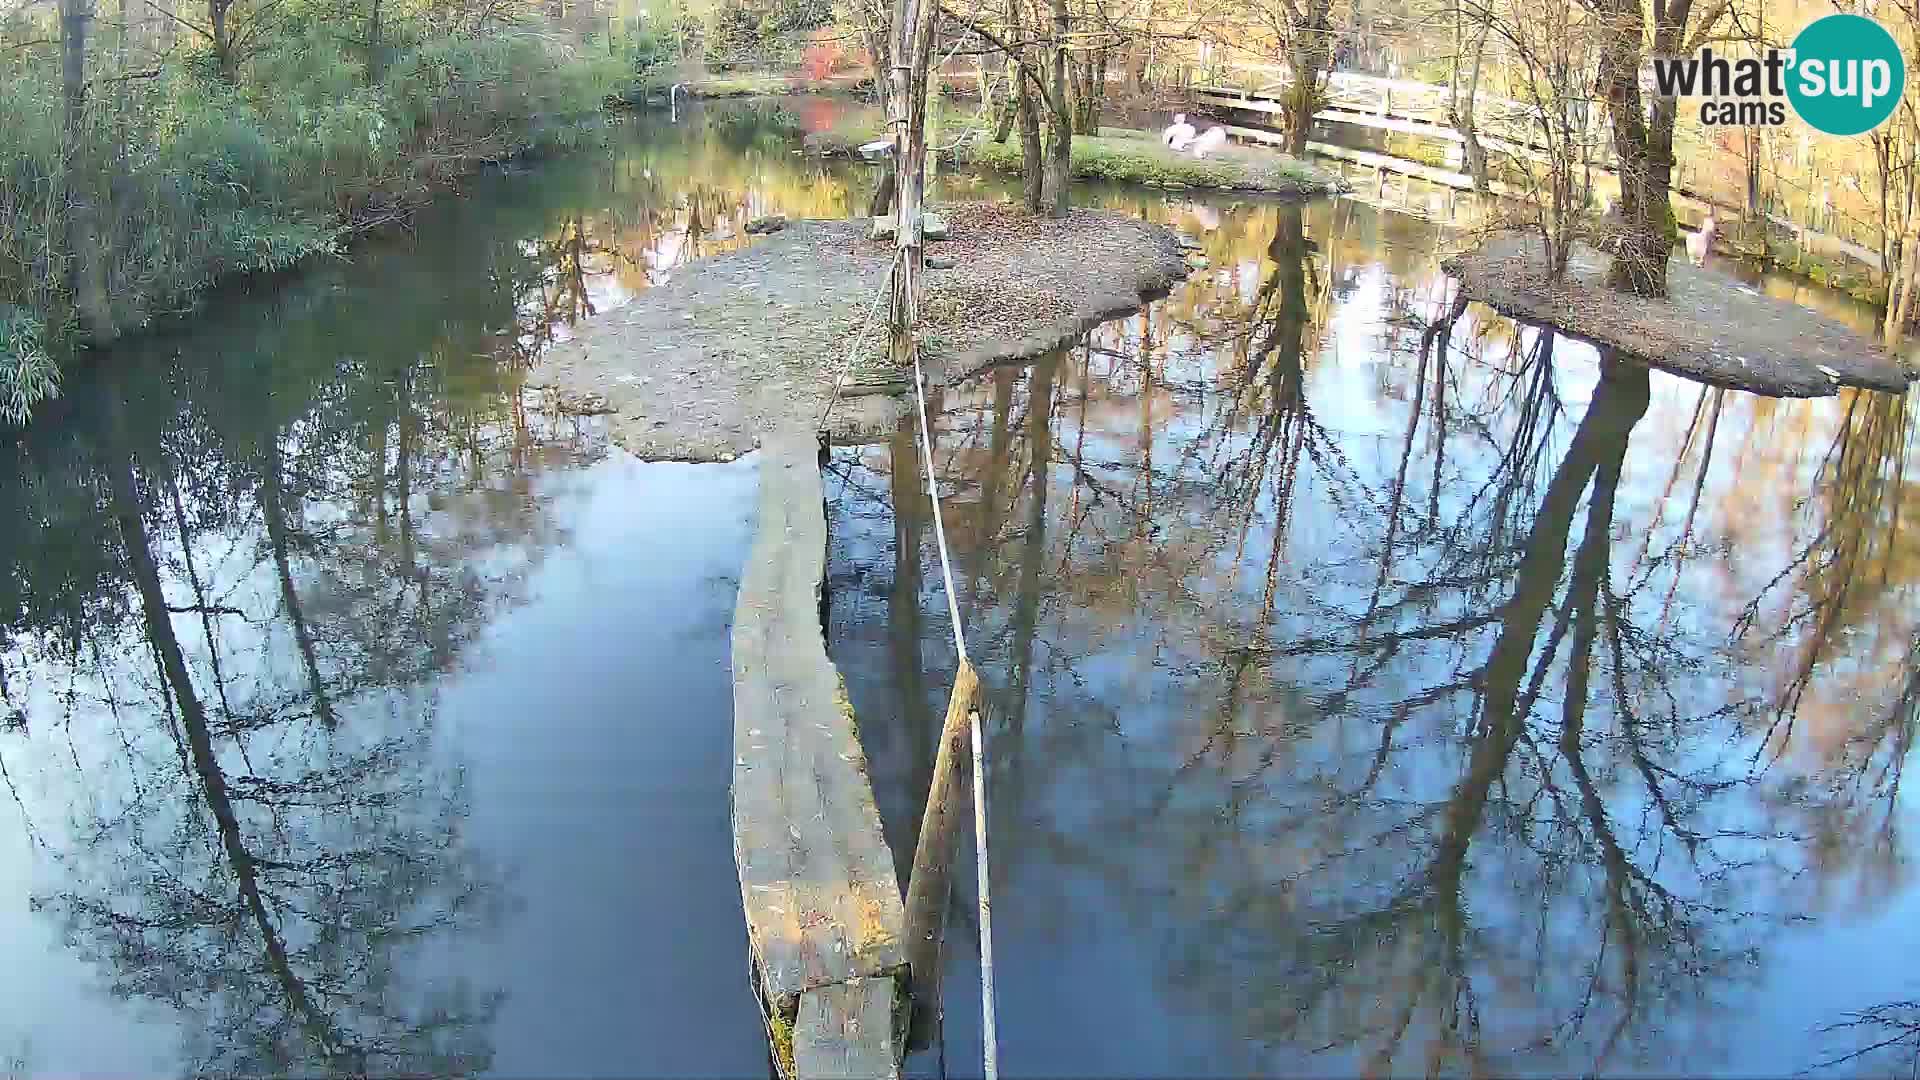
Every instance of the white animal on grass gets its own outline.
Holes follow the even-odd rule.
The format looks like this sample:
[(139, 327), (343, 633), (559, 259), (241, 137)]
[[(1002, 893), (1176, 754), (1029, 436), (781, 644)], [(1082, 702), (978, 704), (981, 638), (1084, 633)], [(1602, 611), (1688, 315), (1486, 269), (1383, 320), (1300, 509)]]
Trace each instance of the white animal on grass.
[(1175, 114), (1173, 123), (1163, 131), (1163, 143), (1171, 149), (1178, 151), (1185, 149), (1195, 138), (1196, 130), (1186, 119), (1186, 114)]
[(1686, 236), (1685, 243), (1690, 262), (1696, 266), (1704, 266), (1711, 251), (1717, 228), (1714, 217), (1709, 213), (1699, 230)]
[(1202, 158), (1222, 148), (1227, 144), (1228, 136), (1224, 128), (1215, 126), (1191, 141), (1188, 148), (1196, 159)]

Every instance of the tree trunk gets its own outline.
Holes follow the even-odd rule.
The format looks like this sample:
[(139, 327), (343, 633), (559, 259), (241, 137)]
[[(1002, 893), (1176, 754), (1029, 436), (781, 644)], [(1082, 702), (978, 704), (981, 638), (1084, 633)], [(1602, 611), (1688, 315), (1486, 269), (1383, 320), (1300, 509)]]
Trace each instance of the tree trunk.
[(880, 180), (869, 205), (868, 216), (874, 218), (884, 217), (891, 211), (897, 187), (897, 172), (890, 168), (882, 171)]
[(1038, 103), (1029, 79), (1024, 77), (1019, 80), (1019, 87), (1016, 95), (1015, 108), (1020, 130), (1022, 157), (1023, 202), (1029, 212), (1038, 214), (1043, 210), (1045, 173), (1044, 154)]
[[(1640, 0), (1608, 0), (1598, 10), (1603, 33), (1599, 81), (1607, 100), (1620, 186), (1620, 235), (1607, 280), (1611, 288), (1643, 297), (1667, 296), (1667, 267), (1673, 241), (1670, 187), (1673, 164), (1672, 138), (1678, 103), (1673, 99), (1656, 99), (1649, 118), (1643, 111), (1639, 77), (1646, 29)], [(1677, 31), (1663, 23), (1655, 48), (1676, 46)], [(1684, 26), (1688, 0), (1673, 0), (1678, 26)]]
[[(1463, 89), (1456, 80), (1450, 80), (1453, 97), (1450, 110), (1455, 128), (1462, 137), (1465, 162), (1477, 193), (1484, 195), (1489, 194), (1490, 186), (1485, 151), (1477, 136), (1476, 119), (1477, 92), (1483, 65), (1485, 45), (1489, 29), (1486, 21), (1480, 21), (1472, 37), (1471, 62)], [(1461, 16), (1456, 6), (1456, 23)]]
[(1287, 46), (1287, 55), (1293, 81), (1285, 96), (1286, 150), (1295, 157), (1305, 157), (1315, 115), (1321, 103), (1320, 80), (1328, 69), (1332, 51), (1331, 0), (1308, 0), (1301, 25), (1295, 27)]
[(1050, 114), (1049, 134), (1044, 203), (1051, 217), (1064, 217), (1070, 209), (1071, 151), (1073, 123), (1069, 107), (1067, 76), (1070, 24), (1070, 15), (1067, 0), (1052, 0), (1052, 39), (1050, 47), (1052, 53), (1051, 92), (1047, 95)]
[(383, 12), (382, 0), (370, 0), (367, 57), (368, 85), (377, 85), (384, 76)]
[(208, 21), (212, 36), (212, 48), (220, 78), (229, 83), (235, 82), (237, 74), (229, 16), (233, 0), (208, 0)]
[(98, 210), (102, 168), (95, 158), (86, 115), (86, 57), (89, 27), (93, 14), (92, 0), (60, 0), (59, 11), (61, 27), (65, 205), (60, 235), (65, 257), (64, 282), (85, 336), (92, 342), (102, 343), (112, 338), (113, 328), (105, 280), (105, 266), (98, 234)]
[(924, 174), (927, 82), (936, 0), (896, 0), (892, 15), (887, 103), (895, 136), (896, 242), (899, 257), (890, 278), (890, 358), (894, 369), (905, 373), (913, 364), (913, 337), (917, 324), (917, 285), (923, 266)]
[(1920, 227), (1910, 227), (1901, 247), (1900, 265), (1890, 279), (1889, 298), (1883, 326), (1883, 337), (1889, 346), (1901, 342), (1914, 311), (1916, 286), (1915, 278), (1920, 272)]
[(1920, 229), (1910, 229), (1903, 245), (1904, 255), (1901, 276), (1905, 284), (1902, 301), (1895, 315), (1895, 340), (1904, 334), (1906, 326), (1911, 323), (1915, 306), (1915, 294), (1920, 288), (1915, 279), (1920, 276)]
[(1106, 78), (1107, 48), (1103, 46), (1093, 51), (1082, 54), (1078, 60), (1070, 60), (1069, 70), (1072, 81), (1074, 129), (1078, 134), (1097, 135), (1102, 111)]
[(1097, 50), (1094, 63), (1091, 91), (1088, 108), (1087, 124), (1083, 130), (1085, 134), (1097, 136), (1101, 122), (1107, 88), (1109, 50), (1105, 45)]
[(1006, 100), (1000, 103), (997, 111), (993, 138), (996, 143), (1004, 144), (1009, 137), (1017, 114), (1016, 98), (1023, 81), (1020, 70), (1013, 57), (1006, 57), (1004, 66), (1009, 79), (1010, 94)]
[[(1010, 57), (1015, 84), (1014, 111), (1020, 130), (1022, 158), (1023, 202), (1029, 212), (1037, 214), (1042, 211), (1044, 200), (1044, 165), (1038, 102), (1034, 99), (1036, 89), (1031, 74), (1024, 70), (1024, 56)], [(1019, 0), (1008, 0), (1009, 34), (1016, 40), (1027, 31), (1023, 21), (1024, 17)], [(1025, 50), (1025, 46), (1015, 45), (1015, 49)]]

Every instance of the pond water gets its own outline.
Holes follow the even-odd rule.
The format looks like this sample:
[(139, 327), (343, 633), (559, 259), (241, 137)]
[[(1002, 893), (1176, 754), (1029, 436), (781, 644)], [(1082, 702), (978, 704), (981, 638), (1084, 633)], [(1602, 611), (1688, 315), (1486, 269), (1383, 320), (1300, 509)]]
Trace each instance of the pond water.
[[(1214, 268), (1055, 356), (989, 372), (940, 395), (936, 454), (972, 652), (988, 682), (1001, 1064), (1010, 1074), (1774, 1073), (1821, 1065), (1914, 1023), (1920, 910), (1905, 842), (1915, 810), (1899, 785), (1920, 703), (1920, 549), (1906, 520), (1916, 448), (1908, 400), (1877, 394), (1783, 403), (1646, 373), (1475, 308), (1444, 332), (1443, 228), (1346, 199), (1301, 207), (1088, 187), (1081, 198), (1183, 226), (1200, 238)], [(765, 1075), (727, 829), (731, 600), (753, 517), (754, 465), (642, 464), (610, 447), (596, 422), (541, 415), (521, 381), (577, 318), (618, 307), (689, 259), (746, 243), (741, 225), (765, 213), (842, 217), (865, 201), (870, 175), (794, 154), (799, 132), (845, 121), (843, 102), (796, 99), (617, 124), (607, 152), (515, 167), (336, 264), (219, 296), (201, 316), (101, 357), (28, 432), (6, 438), (6, 623), (0, 649), (0, 964), (0, 1058), (13, 1073)], [(884, 819), (903, 861), (915, 832), (954, 659), (918, 471), (909, 434), (832, 458), (828, 638), (859, 712)], [(969, 874), (957, 875), (942, 1039), (910, 1063), (918, 1075), (979, 1073)], [(1906, 1072), (1910, 1043), (1833, 1069)], [(942, 194), (989, 198), (1004, 182), (944, 175)]]

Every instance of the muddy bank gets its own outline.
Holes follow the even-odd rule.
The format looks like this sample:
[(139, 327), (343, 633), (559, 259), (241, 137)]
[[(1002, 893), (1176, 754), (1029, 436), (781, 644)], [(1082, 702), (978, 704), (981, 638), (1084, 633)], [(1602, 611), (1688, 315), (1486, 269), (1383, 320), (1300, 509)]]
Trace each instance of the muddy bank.
[(1640, 362), (1713, 385), (1784, 397), (1815, 397), (1835, 394), (1841, 385), (1900, 393), (1914, 376), (1876, 343), (1818, 312), (1764, 294), (1709, 267), (1702, 270), (1679, 258), (1669, 268), (1669, 299), (1653, 300), (1624, 295), (1604, 287), (1607, 255), (1586, 246), (1576, 247), (1564, 282), (1548, 284), (1537, 241), (1504, 235), (1475, 251), (1446, 260), (1442, 267), (1461, 282), (1464, 294), (1514, 318), (1550, 325), (1595, 343), (1612, 347)]
[[(543, 359), (533, 378), (556, 410), (608, 414), (613, 439), (643, 459), (728, 460), (755, 447), (761, 435), (780, 425), (818, 425), (857, 336), (884, 284), (894, 251), (889, 242), (869, 239), (867, 221), (798, 221), (740, 251), (693, 264), (623, 308), (588, 320)], [(931, 380), (949, 382), (995, 362), (1032, 356), (1066, 343), (1105, 318), (1136, 309), (1144, 297), (1163, 291), (1188, 272), (1173, 231), (1109, 211), (1077, 210), (1062, 220), (1035, 218), (1000, 204), (973, 203), (943, 208), (950, 239), (931, 242), (921, 306), (926, 325), (922, 341)], [(837, 441), (861, 440), (891, 431), (905, 407), (897, 396), (842, 397), (824, 426)], [(885, 353), (884, 309), (867, 329), (854, 365), (870, 364)]]

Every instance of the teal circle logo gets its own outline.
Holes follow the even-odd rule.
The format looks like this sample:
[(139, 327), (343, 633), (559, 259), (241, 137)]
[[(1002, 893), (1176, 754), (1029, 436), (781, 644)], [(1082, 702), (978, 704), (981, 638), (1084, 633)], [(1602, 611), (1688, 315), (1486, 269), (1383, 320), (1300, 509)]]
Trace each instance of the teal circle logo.
[(1834, 14), (1817, 19), (1802, 30), (1793, 42), (1794, 56), (1788, 78), (1787, 94), (1796, 112), (1808, 125), (1830, 135), (1851, 136), (1870, 131), (1888, 118), (1898, 104), (1906, 82), (1905, 65), (1896, 40), (1877, 21), (1860, 15)]

